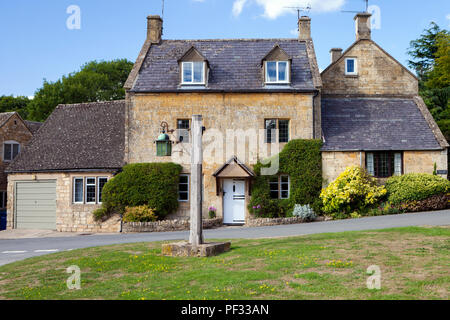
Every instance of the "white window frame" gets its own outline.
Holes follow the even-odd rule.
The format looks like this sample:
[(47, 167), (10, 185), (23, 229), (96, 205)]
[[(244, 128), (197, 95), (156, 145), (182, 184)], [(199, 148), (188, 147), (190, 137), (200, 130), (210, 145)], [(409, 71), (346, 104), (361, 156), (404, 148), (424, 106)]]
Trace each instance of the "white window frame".
[[(265, 61), (265, 83), (268, 84), (289, 84), (290, 82), (290, 62), (285, 60), (281, 60), (283, 61)], [(276, 64), (276, 76), (277, 80), (275, 81), (269, 81), (268, 70), (267, 65), (268, 63), (272, 63), (275, 62)], [(287, 67), (286, 68), (286, 80), (280, 81), (279, 78), (279, 63), (286, 63)]]
[[(290, 176), (288, 175), (280, 175), (279, 182), (279, 199), (289, 199), (290, 197)], [(288, 184), (288, 195), (287, 197), (283, 197), (282, 194), (283, 190), (282, 189), (282, 185), (286, 183), (283, 183), (282, 181), (282, 177), (287, 177), (288, 179), (287, 186)]]
[[(187, 188), (188, 186), (187, 193), (187, 200), (180, 200), (180, 192), (178, 189), (178, 197), (177, 197), (179, 202), (189, 202), (190, 198), (190, 175), (188, 174), (181, 174), (180, 177), (187, 177), (188, 181), (187, 182)], [(185, 193), (184, 190), (183, 193)], [(179, 185), (181, 184), (180, 182)], [(184, 182), (183, 184), (185, 184)]]
[(109, 180), (108, 177), (97, 177), (97, 192), (96, 196), (97, 202), (98, 204), (102, 204), (102, 202), (100, 200), (100, 179), (106, 179), (106, 184)]
[[(85, 192), (84, 187), (85, 183), (84, 182), (84, 177), (74, 177), (73, 180), (73, 190), (72, 203), (75, 204), (84, 204), (84, 199), (85, 201), (84, 194)], [(81, 202), (77, 202), (76, 199), (76, 180), (81, 180), (82, 182), (82, 198)]]
[[(358, 67), (357, 58), (351, 57), (347, 58), (345, 58), (345, 75), (358, 75)], [(347, 62), (350, 60), (353, 60), (354, 62), (354, 72), (348, 72), (347, 66), (348, 66)]]
[[(97, 181), (96, 177), (85, 177), (84, 181), (85, 185), (84, 191), (85, 193), (84, 197), (86, 205), (87, 204), (97, 204)], [(95, 194), (95, 198), (94, 202), (88, 202), (87, 199), (88, 195), (86, 194), (88, 193), (87, 190), (88, 186), (94, 186)], [(95, 183), (93, 184), (89, 184), (87, 183), (88, 179), (94, 179), (95, 181)]]
[[(206, 64), (205, 62), (201, 62), (203, 64), (202, 73), (202, 82), (194, 82), (194, 64), (195, 62), (199, 62), (201, 61), (187, 61), (185, 62), (181, 62), (181, 84), (184, 85), (205, 85), (206, 81), (205, 80), (205, 75), (206, 71), (205, 70)], [(192, 81), (188, 82), (185, 81), (184, 76), (184, 72), (185, 64), (190, 64), (192, 69)]]
[[(2, 157), (4, 162), (10, 162), (14, 160), (13, 155), (13, 151), (14, 145), (18, 145), (18, 151), (17, 156), (20, 152), (21, 146), (19, 142), (12, 140), (8, 140), (10, 141), (5, 141), (3, 144), (3, 155)], [(10, 144), (11, 146), (11, 158), (13, 159), (5, 159), (5, 149), (7, 144)]]

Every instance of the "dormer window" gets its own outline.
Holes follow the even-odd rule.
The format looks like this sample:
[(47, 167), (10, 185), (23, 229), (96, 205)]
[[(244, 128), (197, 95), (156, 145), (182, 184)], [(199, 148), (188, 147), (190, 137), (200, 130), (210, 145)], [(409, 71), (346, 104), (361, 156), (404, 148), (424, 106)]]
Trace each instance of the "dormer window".
[(265, 82), (269, 84), (285, 83), (289, 83), (289, 62), (287, 61), (266, 61), (265, 64), (266, 75), (265, 78)]
[(345, 75), (356, 75), (358, 74), (357, 67), (357, 59), (355, 58), (346, 58), (345, 61)]
[(206, 63), (202, 61), (200, 62), (182, 62), (182, 84), (205, 84), (205, 67)]

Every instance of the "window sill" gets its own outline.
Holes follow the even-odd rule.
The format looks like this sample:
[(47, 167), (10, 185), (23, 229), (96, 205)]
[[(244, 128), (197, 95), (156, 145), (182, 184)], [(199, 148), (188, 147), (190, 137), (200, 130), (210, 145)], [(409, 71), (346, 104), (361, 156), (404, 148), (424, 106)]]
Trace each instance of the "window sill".
[(359, 78), (359, 75), (357, 74), (346, 74), (345, 77), (348, 78)]

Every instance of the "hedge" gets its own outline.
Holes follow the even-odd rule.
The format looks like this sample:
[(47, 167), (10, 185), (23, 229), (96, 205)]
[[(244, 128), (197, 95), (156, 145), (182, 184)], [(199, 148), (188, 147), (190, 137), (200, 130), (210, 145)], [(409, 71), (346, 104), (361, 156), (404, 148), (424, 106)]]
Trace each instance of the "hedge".
[(293, 140), (286, 144), (282, 151), (278, 154), (279, 158), (279, 174), (285, 174), (290, 176), (290, 195), (289, 199), (271, 199), (270, 194), (269, 181), (272, 176), (261, 176), (261, 168), (266, 167), (259, 161), (254, 167), (254, 171), (256, 176), (252, 185), (252, 195), (250, 203), (248, 205), (249, 212), (258, 217), (282, 217), (291, 216), (294, 208), (295, 204), (305, 205), (310, 204), (316, 213), (320, 212), (321, 205), (319, 196), (322, 188), (322, 164), (321, 153), (322, 141), (318, 140), (298, 140)]
[(412, 201), (421, 201), (436, 195), (442, 195), (448, 193), (450, 190), (450, 182), (447, 180), (438, 176), (427, 174), (412, 173), (401, 176), (397, 176), (389, 178), (386, 183), (386, 188), (388, 192), (388, 201), (394, 204), (399, 204)]
[(179, 178), (182, 168), (180, 165), (172, 163), (146, 163), (144, 164), (131, 164), (124, 167), (122, 172), (107, 182), (103, 189), (102, 198), (103, 203), (101, 209), (95, 211), (94, 214), (98, 219), (113, 214), (124, 214), (126, 207), (132, 207), (147, 206), (155, 210), (156, 216), (160, 219), (173, 212), (178, 208), (178, 190)]

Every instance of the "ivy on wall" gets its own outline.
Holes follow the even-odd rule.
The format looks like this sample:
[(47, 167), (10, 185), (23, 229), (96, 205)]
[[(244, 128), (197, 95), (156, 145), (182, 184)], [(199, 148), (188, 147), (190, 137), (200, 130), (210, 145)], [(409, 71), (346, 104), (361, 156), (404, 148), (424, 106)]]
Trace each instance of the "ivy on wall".
[(299, 140), (291, 140), (279, 154), (279, 174), (286, 174), (290, 176), (290, 195), (289, 199), (271, 199), (270, 192), (269, 181), (273, 176), (265, 176), (261, 175), (261, 168), (267, 166), (258, 162), (254, 167), (256, 176), (253, 182), (251, 200), (248, 205), (249, 212), (258, 217), (282, 217), (291, 216), (295, 204), (299, 204), (303, 205), (310, 204), (316, 213), (320, 213), (321, 204), (320, 195), (323, 180), (322, 175), (322, 162), (321, 153), (322, 141), (318, 140)]

